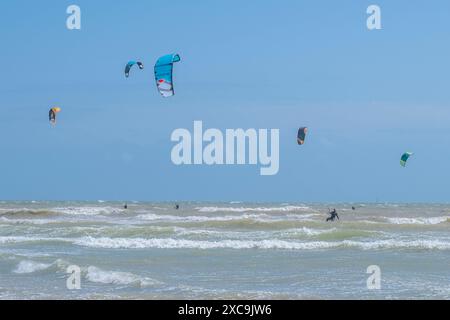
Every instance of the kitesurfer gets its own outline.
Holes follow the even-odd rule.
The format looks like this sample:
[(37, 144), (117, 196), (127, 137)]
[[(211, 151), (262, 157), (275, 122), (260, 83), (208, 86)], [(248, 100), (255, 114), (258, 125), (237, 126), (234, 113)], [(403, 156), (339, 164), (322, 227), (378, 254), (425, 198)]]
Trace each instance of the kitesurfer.
[(61, 108), (57, 107), (54, 107), (49, 110), (49, 120), (52, 125), (54, 125), (56, 124), (56, 120), (57, 114), (58, 113), (61, 111)]
[(51, 123), (55, 123), (56, 121), (56, 114), (53, 108), (49, 110), (49, 120)]
[(337, 218), (339, 221), (339, 217), (337, 212), (336, 209), (333, 209), (333, 211), (329, 211), (330, 217), (326, 219), (328, 220), (325, 221), (330, 222), (328, 221), (333, 221)]
[(48, 114), (48, 118), (50, 122), (55, 122), (56, 118), (55, 110), (54, 112), (53, 109), (50, 109), (49, 113)]

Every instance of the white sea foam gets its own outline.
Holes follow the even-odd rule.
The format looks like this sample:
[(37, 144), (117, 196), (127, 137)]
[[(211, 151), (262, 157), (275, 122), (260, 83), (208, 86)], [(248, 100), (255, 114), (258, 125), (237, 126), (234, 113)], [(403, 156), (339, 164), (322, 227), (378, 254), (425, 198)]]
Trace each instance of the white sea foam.
[(249, 239), (256, 238), (254, 239), (266, 238), (269, 236), (283, 236), (281, 237), (290, 236), (302, 235), (307, 236), (316, 236), (322, 234), (332, 233), (336, 231), (336, 228), (326, 229), (314, 229), (305, 227), (281, 230), (267, 231), (268, 230), (260, 231), (247, 231), (249, 230), (235, 231), (214, 230), (206, 229), (191, 229), (179, 227), (175, 227), (173, 230), (177, 235), (182, 236), (214, 236), (220, 238)]
[(65, 207), (61, 208), (55, 208), (51, 210), (54, 211), (65, 214), (70, 215), (90, 216), (110, 214), (119, 213), (123, 211), (122, 209), (110, 207)]
[(46, 219), (20, 219), (12, 218), (12, 219), (4, 217), (0, 217), (0, 222), (2, 222), (6, 224), (16, 224), (21, 225), (19, 224), (39, 225), (43, 225), (53, 223), (58, 223), (61, 221)]
[(446, 241), (436, 240), (412, 240), (410, 241), (406, 240), (402, 240), (390, 239), (388, 240), (379, 240), (370, 242), (366, 242), (352, 241), (346, 240), (342, 242), (344, 246), (355, 247), (366, 250), (377, 249), (426, 249), (433, 250), (431, 249), (440, 250), (450, 250), (450, 242)]
[(123, 248), (135, 249), (152, 248), (174, 249), (178, 248), (199, 249), (214, 249), (219, 248), (242, 249), (260, 248), (263, 249), (311, 249), (320, 248), (325, 246), (328, 247), (325, 243), (313, 242), (298, 243), (279, 240), (264, 240), (260, 241), (232, 240), (210, 241), (198, 241), (182, 239), (174, 239), (170, 238), (162, 239), (155, 238), (151, 239), (137, 238), (108, 238), (104, 237), (100, 238), (86, 237), (74, 241), (77, 244), (83, 246), (102, 248), (112, 248), (116, 249)]
[(25, 237), (21, 236), (4, 236), (0, 237), (0, 244), (5, 244), (22, 242), (33, 241), (37, 238), (35, 238)]
[(212, 222), (249, 220), (252, 220), (262, 222), (268, 222), (292, 220), (312, 220), (310, 219), (316, 215), (314, 214), (303, 214), (293, 215), (293, 214), (280, 217), (276, 216), (272, 216), (267, 214), (244, 214), (236, 215), (214, 216), (186, 216), (164, 215), (159, 215), (151, 213), (143, 214), (137, 216), (138, 219), (150, 221), (165, 221), (188, 222)]
[(34, 215), (50, 214), (54, 214), (57, 213), (53, 211), (48, 209), (40, 209), (32, 208), (23, 207), (19, 208), (1, 208), (0, 210), (0, 214), (13, 216), (16, 215), (29, 215), (33, 216)]
[(301, 227), (303, 228), (290, 229), (282, 231), (284, 235), (285, 233), (286, 235), (295, 234), (303, 234), (309, 236), (316, 236), (318, 235), (332, 233), (336, 231), (337, 230), (336, 228), (326, 229), (314, 229), (305, 227)]
[(231, 215), (227, 216), (183, 216), (167, 215), (147, 214), (143, 214), (136, 217), (143, 220), (155, 220), (168, 221), (191, 222), (197, 222), (220, 221), (230, 221), (235, 220), (256, 219), (267, 219), (271, 217), (264, 214), (248, 214), (232, 216)]
[(387, 218), (388, 221), (393, 224), (399, 224), (397, 225), (406, 224), (429, 225), (434, 225), (443, 223), (449, 221), (450, 217), (443, 216), (441, 217), (426, 217), (404, 218)]
[(47, 269), (52, 265), (50, 264), (40, 263), (29, 260), (25, 260), (20, 262), (14, 270), (13, 272), (19, 274), (25, 274), (32, 273), (43, 270)]
[(235, 236), (239, 236), (243, 233), (238, 231), (234, 232), (217, 230), (196, 229), (188, 229), (179, 227), (175, 227), (174, 230), (177, 234), (177, 235), (184, 236), (196, 235), (209, 236), (228, 236), (226, 237)]
[(94, 266), (90, 266), (87, 268), (86, 279), (91, 282), (104, 284), (125, 285), (129, 285), (142, 287), (146, 287), (153, 286), (162, 284), (158, 281), (147, 277), (141, 277), (129, 272), (111, 271), (106, 271)]
[(61, 242), (67, 242), (71, 240), (64, 238), (39, 237), (34, 237), (14, 236), (3, 236), (1, 237), (0, 238), (0, 244), (12, 244), (17, 243), (38, 242), (50, 242), (54, 241)]
[(64, 207), (46, 208), (38, 209), (32, 208), (28, 208), (0, 209), (0, 213), (11, 215), (26, 214), (33, 216), (34, 215), (38, 216), (44, 214), (50, 215), (51, 214), (55, 215), (59, 213), (60, 214), (73, 215), (83, 215), (88, 216), (121, 212), (121, 209), (117, 208), (109, 207), (96, 207)]
[(85, 237), (74, 241), (76, 245), (98, 248), (121, 249), (139, 249), (150, 248), (173, 249), (183, 248), (184, 249), (216, 249), (220, 248), (239, 249), (279, 249), (302, 250), (328, 249), (331, 248), (357, 248), (365, 250), (376, 249), (425, 249), (450, 250), (450, 242), (435, 240), (418, 240), (412, 241), (391, 239), (366, 242), (367, 241), (352, 241), (348, 240), (332, 242), (320, 241), (298, 242), (279, 240), (263, 240), (259, 241), (249, 240), (231, 240), (209, 241), (199, 241), (169, 238), (163, 239), (154, 238), (150, 239), (140, 238), (111, 238), (103, 237), (99, 238)]
[(306, 206), (293, 206), (271, 207), (217, 207), (213, 206), (211, 207), (197, 207), (196, 209), (200, 212), (207, 212), (211, 213), (216, 212), (282, 212), (303, 211), (307, 211), (312, 209)]

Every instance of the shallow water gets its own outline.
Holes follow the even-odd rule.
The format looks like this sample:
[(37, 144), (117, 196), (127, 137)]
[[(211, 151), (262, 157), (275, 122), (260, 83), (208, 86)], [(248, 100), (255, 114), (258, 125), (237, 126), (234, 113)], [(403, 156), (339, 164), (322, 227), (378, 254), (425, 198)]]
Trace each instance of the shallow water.
[[(0, 202), (0, 298), (5, 299), (218, 299), (410, 299), (450, 299), (450, 205), (410, 204), (264, 204), (236, 203), (182, 203), (180, 210), (175, 210), (172, 203), (131, 203), (126, 211), (120, 203), (100, 202)], [(77, 265), (81, 270), (81, 290), (69, 290), (66, 285), (67, 267)], [(365, 282), (370, 275), (365, 272), (371, 264), (381, 268), (381, 290), (369, 290)], [(330, 223), (325, 222), (329, 207), (336, 207), (342, 220)]]

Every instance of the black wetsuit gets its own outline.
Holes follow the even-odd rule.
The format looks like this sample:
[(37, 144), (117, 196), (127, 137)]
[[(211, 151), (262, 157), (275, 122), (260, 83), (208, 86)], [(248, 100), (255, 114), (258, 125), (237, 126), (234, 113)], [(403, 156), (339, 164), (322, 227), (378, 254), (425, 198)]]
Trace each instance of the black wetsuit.
[(56, 118), (56, 116), (55, 112), (51, 109), (49, 112), (49, 121), (51, 122), (55, 122)]
[(333, 211), (329, 213), (330, 215), (329, 219), (328, 217), (326, 221), (329, 222), (329, 221), (333, 221), (337, 218), (339, 221), (339, 217), (335, 209)]

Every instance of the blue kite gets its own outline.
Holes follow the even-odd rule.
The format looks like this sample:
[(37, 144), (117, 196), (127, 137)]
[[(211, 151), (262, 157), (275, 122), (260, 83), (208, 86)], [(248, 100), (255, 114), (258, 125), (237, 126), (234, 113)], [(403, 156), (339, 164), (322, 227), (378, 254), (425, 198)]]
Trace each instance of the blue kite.
[(139, 69), (144, 69), (144, 66), (142, 62), (130, 61), (129, 61), (126, 66), (125, 69), (125, 75), (128, 79), (131, 68), (136, 64), (137, 66), (138, 64)]
[(155, 76), (156, 83), (158, 90), (163, 97), (169, 97), (174, 95), (173, 80), (173, 63), (179, 62), (181, 60), (179, 54), (169, 54), (163, 56), (158, 59), (156, 63), (154, 68)]

